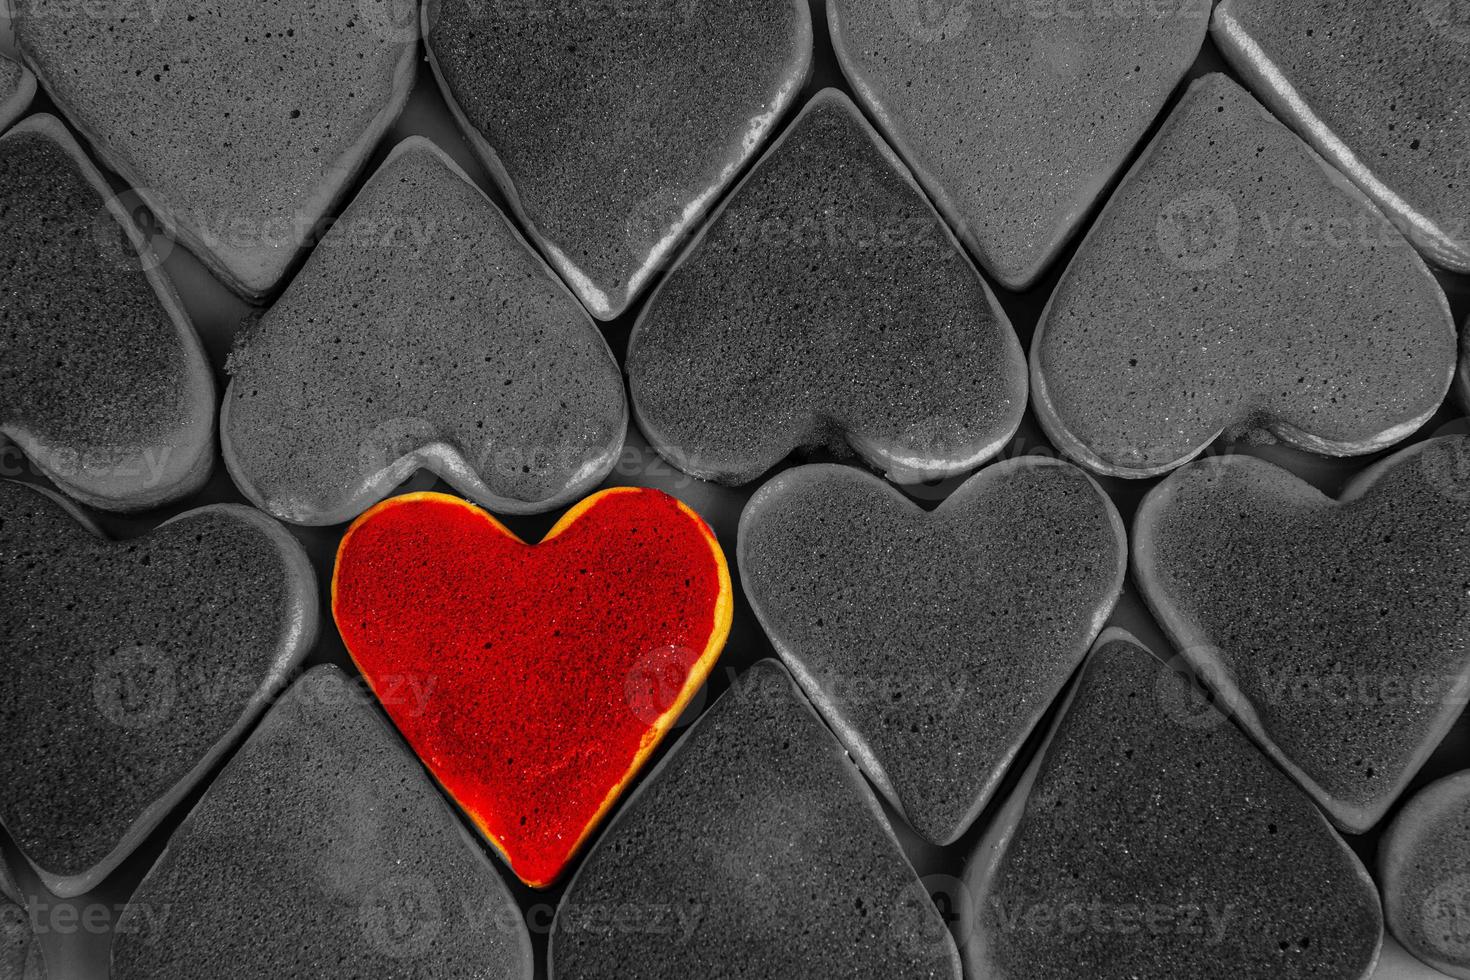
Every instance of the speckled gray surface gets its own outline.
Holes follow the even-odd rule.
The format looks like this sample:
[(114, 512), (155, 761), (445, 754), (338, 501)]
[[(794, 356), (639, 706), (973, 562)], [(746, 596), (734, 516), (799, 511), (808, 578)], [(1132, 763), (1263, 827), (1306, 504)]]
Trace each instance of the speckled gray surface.
[(626, 803), (586, 859), (562, 898), (552, 930), (549, 975), (556, 980), (595, 980), (623, 975), (652, 980), (685, 980), (692, 977), (843, 977), (852, 980), (959, 979), (958, 957), (944, 924), (893, 838), (867, 785), (781, 666), (769, 660), (755, 664), (700, 718)]
[(238, 736), (315, 642), (318, 615), (314, 576), (299, 545), (269, 518), (241, 505), (222, 505), (190, 511), (135, 540), (106, 541), (49, 494), (14, 482), (0, 482), (0, 636), (5, 637), (6, 680), (0, 696), (0, 822), (54, 894), (75, 896), (96, 884), (146, 835)]
[(487, 198), (432, 143), (414, 139), (399, 146), (351, 203), (277, 303), (236, 341), (222, 421), (223, 454), (235, 482), (250, 499), (279, 518), (313, 525), (345, 522), (388, 494), (416, 469), (430, 468), (471, 499), (498, 513), (545, 511), (583, 495), (607, 474), (623, 444), (628, 412), (617, 363), (594, 322)]
[(0, 131), (4, 130), (25, 112), (35, 92), (35, 78), (22, 64), (7, 57), (0, 51)]
[(530, 980), (532, 964), (529, 935), (500, 877), (416, 760), (373, 706), (369, 691), (334, 667), (318, 667), (304, 675), (278, 701), (182, 824), (132, 900), (112, 948), (113, 980), (182, 980), (281, 977), (319, 978)]
[(1032, 342), (1032, 379), (1036, 410), (1050, 438), (1066, 453), (1098, 471), (1132, 478), (1161, 474), (1200, 452), (1219, 432), (1265, 434), (1317, 452), (1349, 456), (1383, 448), (1410, 435), (1440, 405), (1453, 371), (1455, 332), (1444, 294), (1415, 252), (1359, 192), (1225, 75), (1208, 75), (1193, 84), (1092, 228), (1052, 297)]
[(897, 158), (844, 95), (829, 89), (817, 94), (733, 194), (650, 299), (629, 338), (627, 367), (635, 413), (648, 440), (678, 467), (697, 476), (735, 485), (755, 479), (800, 446), (851, 447), (899, 483), (964, 472), (993, 456), (1016, 430), (1025, 406), (1026, 380), (1018, 340), (986, 285)]
[(1432, 260), (1461, 272), (1470, 272), (1470, 84), (1470, 13), (1462, 0), (1297, 0), (1288, 4), (1265, 0), (1225, 0), (1216, 10), (1212, 33), (1221, 50), (1258, 94), (1381, 205)]
[(124, 3), (105, 7), (40, 0), (14, 0), (15, 31), (20, 50), (50, 96), (108, 166), (122, 176), (156, 212), (170, 221), (177, 236), (223, 281), (251, 299), (270, 294), (303, 247), (312, 244), (320, 222), (404, 104), (413, 79), (417, 42), (416, 5), (408, 0), (362, 0), (338, 4), (323, 0), (260, 0), (242, 4)]
[(890, 0), (828, 0), (827, 9), (836, 54), (857, 91), (981, 265), (1009, 289), (1025, 288), (1045, 271), (1131, 153), (1200, 49), (1209, 22), (1210, 0), (1171, 0), (1165, 3), (1066, 4), (1033, 0), (978, 0), (972, 3), (928, 4)]
[(1370, 973), (1383, 932), (1378, 896), (1363, 867), (1308, 799), (1227, 720), (1214, 712), (1170, 714), (1193, 698), (1188, 683), (1122, 631), (1108, 631), (1090, 655), (1041, 754), (969, 865), (967, 975), (992, 980), (1174, 978), (1359, 980)]
[(1419, 959), (1457, 978), (1470, 978), (1470, 770), (1441, 780), (1422, 790), (1399, 812), (1380, 845), (1379, 862), (1387, 925), (1392, 934)]
[(3, 856), (0, 856), (0, 980), (44, 980), (46, 973), (44, 955), (39, 941), (35, 934), (32, 919)]
[(1470, 664), (1470, 438), (1455, 436), (1422, 442), (1363, 471), (1335, 501), (1283, 469), (1252, 457), (1226, 456), (1190, 464), (1154, 489), (1139, 508), (1133, 535), (1135, 577), (1152, 610), (1175, 644), (1242, 714), (1245, 726), (1322, 802), (1338, 825), (1358, 833), (1374, 825), (1464, 709)]
[(32, 116), (0, 138), (0, 426), (0, 433), (19, 444), (35, 464), (71, 495), (106, 510), (134, 510), (153, 506), (198, 490), (213, 467), (214, 384), (196, 334), (150, 252), (138, 250), (103, 199), (103, 180), (56, 118)]
[(525, 218), (551, 261), (596, 317), (615, 318), (670, 259), (686, 235), (773, 131), (807, 76), (811, 60), (812, 24), (806, 0), (647, 0), (577, 3), (485, 3), (480, 0), (426, 0), (424, 13), (429, 54), (447, 98), (480, 155)]
[(1074, 466), (1035, 456), (994, 464), (959, 487), (933, 512), (923, 511), (877, 478), (851, 467), (816, 465), (788, 470), (765, 485), (745, 508), (740, 527), (738, 560), (745, 593), (776, 650), (865, 771), (923, 837), (949, 844), (967, 829), (1102, 627), (1121, 591), (1127, 556), (1122, 521), (1101, 488)]

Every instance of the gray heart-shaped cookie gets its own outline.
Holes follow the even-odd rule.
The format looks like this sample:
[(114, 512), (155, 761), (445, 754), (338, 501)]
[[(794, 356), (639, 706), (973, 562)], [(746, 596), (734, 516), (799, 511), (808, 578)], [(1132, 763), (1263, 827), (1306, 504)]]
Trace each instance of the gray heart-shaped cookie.
[(469, 139), (545, 255), (595, 316), (608, 320), (623, 312), (760, 148), (795, 98), (810, 70), (813, 35), (810, 11), (805, 0), (639, 0), (633, 3), (483, 3), (478, 0), (424, 0), (424, 32), (430, 61), (445, 97)]
[(1150, 3), (1081, 3), (1057, 0), (833, 0), (826, 5), (834, 49), (856, 92), (981, 265), (1010, 290), (1027, 288), (1048, 268), (1127, 159), (1200, 49), (1209, 21), (1210, 0), (1172, 0)]
[(1408, 436), (1436, 411), (1453, 375), (1455, 335), (1445, 295), (1418, 255), (1363, 195), (1225, 75), (1209, 75), (1193, 83), (1091, 229), (1053, 295), (1033, 338), (1031, 368), (1037, 415), (1060, 450), (1098, 472), (1127, 477), (1157, 476), (1194, 457), (1219, 435), (1259, 430), (1312, 452), (1343, 456), (1377, 451)]
[(1015, 333), (985, 283), (902, 163), (845, 96), (830, 89), (817, 93), (721, 207), (646, 304), (630, 337), (626, 364), (635, 414), (650, 443), (676, 466), (698, 477), (734, 484), (752, 481), (798, 448), (820, 445), (853, 450), (899, 483), (965, 473), (997, 453), (1017, 429), (1027, 400), (1024, 364)]
[(1437, 781), (1415, 795), (1394, 820), (1379, 847), (1379, 867), (1388, 929), (1420, 960), (1460, 980), (1470, 979), (1470, 770)]
[(102, 23), (91, 6), (39, 0), (15, 0), (14, 22), (17, 44), (46, 91), (107, 166), (122, 176), (177, 237), (228, 286), (257, 301), (274, 290), (303, 249), (313, 244), (335, 200), (354, 178), (406, 101), (415, 75), (418, 46), (417, 5), (409, 0), (357, 0), (348, 4), (304, 4), (290, 0), (218, 5), (152, 3), (115, 5)]
[(1153, 490), (1138, 509), (1133, 538), (1135, 573), (1144, 596), (1174, 643), (1238, 714), (1243, 727), (1324, 807), (1337, 825), (1355, 834), (1375, 825), (1463, 711), (1470, 682), (1470, 439), (1450, 436), (1416, 444), (1362, 471), (1335, 500), (1281, 468), (1250, 456), (1223, 456), (1184, 467)]
[(333, 980), (363, 977), (473, 977), (482, 980), (531, 980), (533, 963), (529, 936), (514, 901), (485, 854), (434, 787), (421, 765), (371, 707), (371, 692), (333, 666), (310, 670), (281, 697), (180, 826), (120, 918), (112, 952), (113, 980), (194, 980), (200, 978), (310, 977)]
[(548, 971), (552, 980), (589, 980), (627, 975), (652, 980), (714, 976), (787, 978), (825, 976), (867, 980), (959, 980), (959, 960), (944, 922), (906, 860), (861, 776), (776, 661), (762, 661), (750, 669), (703, 715), (638, 788), (603, 834), (567, 888), (553, 923)]
[(214, 463), (215, 388), (211, 371), (189, 317), (151, 250), (96, 168), (54, 116), (37, 114), (0, 136), (0, 253), (6, 256), (0, 275), (0, 434), (17, 443), (39, 470), (70, 495), (100, 509), (130, 511), (156, 506), (196, 491), (207, 479)]
[(36, 87), (34, 76), (20, 63), (10, 59), (0, 52), (0, 133), (6, 129), (24, 113), (35, 93)]
[(468, 497), (499, 513), (549, 511), (584, 494), (609, 473), (623, 444), (628, 412), (614, 355), (587, 313), (481, 191), (437, 147), (417, 136), (399, 145), (353, 200), (274, 306), (236, 344), (221, 422), (222, 453), (235, 482), (252, 501), (282, 519), (305, 524), (332, 524), (352, 519), (420, 468), (431, 470)]
[(745, 595), (778, 653), (865, 772), (921, 835), (937, 843), (951, 843), (968, 828), (990, 797), (1023, 743), (1085, 655), (1121, 592), (1127, 557), (1123, 523), (1106, 495), (1088, 476), (1063, 462), (1024, 458), (988, 466), (953, 492), (934, 512), (924, 512), (880, 479), (850, 467), (815, 465), (785, 471), (761, 488), (747, 506), (740, 522), (738, 558)]
[(1050, 980), (1061, 977), (1253, 977), (1364, 980), (1373, 969), (1383, 932), (1377, 893), (1364, 867), (1307, 798), (1215, 709), (1181, 712), (1194, 696), (1187, 681), (1120, 629), (1106, 630), (1089, 656), (1041, 750), (967, 865), (966, 975), (1001, 980)]
[(61, 498), (21, 484), (0, 481), (0, 642), (6, 654), (6, 681), (0, 692), (0, 820), (49, 890), (67, 898), (95, 887), (152, 830), (240, 736), (314, 643), (318, 621), (316, 580), (302, 547), (280, 525), (249, 507), (216, 504), (179, 515), (139, 538), (107, 541)]
[(1301, 0), (1283, 4), (1268, 0), (1224, 0), (1215, 10), (1211, 35), (1225, 56), (1263, 100), (1379, 205), (1432, 262), (1460, 272), (1470, 272), (1470, 121), (1464, 107), (1470, 98), (1470, 8), (1461, 0), (1417, 0), (1384, 4), (1373, 0)]

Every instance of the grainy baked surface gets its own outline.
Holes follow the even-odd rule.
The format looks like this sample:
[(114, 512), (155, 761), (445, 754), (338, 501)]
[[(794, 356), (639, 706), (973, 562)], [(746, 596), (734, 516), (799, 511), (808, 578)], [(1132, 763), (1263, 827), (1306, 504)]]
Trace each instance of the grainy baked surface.
[(433, 144), (417, 139), (403, 143), (358, 194), (270, 312), (237, 339), (223, 433), (226, 459), (240, 484), (264, 508), (283, 519), (318, 524), (346, 521), (389, 493), (414, 469), (430, 465), (462, 492), (496, 511), (524, 512), (550, 509), (587, 491), (605, 475), (622, 445), (627, 410), (616, 362), (592, 320), (489, 200)]
[(119, 980), (181, 980), (271, 977), (372, 977), (387, 980), (427, 980), (444, 977), (522, 980), (531, 973), (529, 938), (501, 880), (414, 759), (368, 703), (368, 692), (333, 667), (317, 667), (284, 694), (186, 819), (140, 887), (113, 951), (113, 977)]
[(827, 5), (834, 47), (857, 92), (983, 267), (1008, 288), (1025, 288), (1044, 272), (1133, 150), (1200, 49), (1209, 21), (1209, 0), (1175, 0), (1147, 3), (1064, 3), (1041, 0), (978, 0), (972, 3), (928, 4), (898, 0), (833, 0)]
[(1186, 460), (1225, 430), (1267, 429), (1288, 442), (1340, 455), (1370, 451), (1406, 437), (1437, 408), (1448, 386), (1455, 350), (1453, 325), (1441, 289), (1405, 240), (1340, 175), (1330, 172), (1303, 142), (1225, 75), (1209, 75), (1195, 82), (1093, 227), (1052, 297), (1033, 344), (1032, 365), (1040, 417), (1061, 450), (1101, 471), (1134, 476), (1156, 475)]
[[(916, 876), (901, 855), (861, 777), (779, 665), (766, 660), (752, 667), (671, 751), (612, 823), (567, 889), (552, 929), (550, 975), (558, 980), (589, 980), (618, 975), (657, 980), (710, 976), (749, 977), (837, 976), (878, 980), (958, 979), (959, 966), (952, 942)], [(606, 916), (620, 911), (629, 927), (619, 927)]]
[(1052, 460), (1024, 459), (990, 466), (954, 491), (936, 511), (924, 512), (877, 478), (853, 468), (821, 465), (790, 469), (763, 486), (742, 516), (739, 557), (743, 587), (767, 634), (817, 706), (882, 789), (924, 838), (947, 844), (965, 831), (1031, 730), (1086, 653), (1121, 590), (1126, 553), (1121, 521), (1100, 488), (1076, 468)]
[(845, 95), (829, 90), (817, 94), (732, 196), (646, 306), (630, 339), (627, 364), (634, 408), (650, 441), (678, 466), (698, 476), (735, 485), (753, 480), (800, 446), (853, 447), (900, 482), (972, 469), (999, 448), (1019, 424), (1025, 401), (1025, 379), (1015, 335), (983, 281), (906, 171)]
[(978, 903), (968, 970), (974, 975), (1009, 980), (1051, 980), (1058, 977), (1330, 978), (1356, 980), (1366, 975), (1377, 954), (1383, 927), (1377, 896), (1361, 865), (1304, 795), (1227, 720), (1218, 716), (1169, 717), (1164, 706), (1184, 704), (1189, 683), (1129, 639), (1105, 639), (1087, 661), (1041, 760), (1033, 783), (994, 867), (972, 858), (972, 876), (989, 867), (988, 878), (972, 878)]

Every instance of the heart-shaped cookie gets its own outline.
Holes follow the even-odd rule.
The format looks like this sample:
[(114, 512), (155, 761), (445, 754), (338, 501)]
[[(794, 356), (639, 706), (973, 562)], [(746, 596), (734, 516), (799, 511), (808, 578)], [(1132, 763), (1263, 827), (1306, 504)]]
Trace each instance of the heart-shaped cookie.
[(609, 472), (622, 446), (628, 417), (621, 378), (613, 354), (586, 312), (487, 198), (446, 155), (417, 136), (399, 145), (348, 206), (270, 311), (237, 342), (221, 422), (222, 454), (236, 483), (252, 501), (283, 520), (328, 525), (353, 518), (420, 468), (429, 469), (484, 506), (508, 514), (550, 510), (586, 493)]
[(955, 841), (977, 816), (1026, 739), (1096, 638), (1121, 591), (1128, 556), (1122, 520), (1104, 492), (1080, 470), (1058, 460), (1023, 458), (988, 466), (953, 492), (935, 511), (925, 513), (882, 480), (854, 468), (819, 464), (785, 471), (760, 489), (741, 516), (738, 557), (744, 591), (771, 642), (824, 717), (879, 789), (924, 837), (939, 844)]
[(91, 7), (43, 0), (15, 0), (16, 42), (46, 91), (110, 169), (120, 174), (178, 238), (226, 284), (252, 300), (271, 292), (303, 249), (313, 245), (330, 208), (355, 176), (406, 101), (415, 75), (418, 45), (417, 5), (409, 0), (359, 0), (346, 4), (305, 4), (292, 0), (213, 5), (160, 3), (114, 5), (102, 22)]
[(1314, 452), (1343, 456), (1374, 452), (1408, 436), (1437, 409), (1453, 373), (1455, 334), (1445, 294), (1413, 249), (1366, 198), (1230, 79), (1212, 74), (1194, 82), (1089, 232), (1051, 299), (1033, 338), (1031, 370), (1037, 414), (1057, 448), (1096, 471), (1126, 477), (1156, 476), (1192, 458), (1223, 432), (1232, 436), (1255, 429)]
[(695, 724), (640, 786), (571, 880), (553, 921), (548, 969), (551, 980), (600, 980), (611, 977), (670, 980), (704, 977), (782, 978), (839, 977), (849, 980), (959, 980), (958, 956), (943, 919), (906, 860), (867, 785), (778, 663), (767, 659), (750, 668)]
[(0, 137), (0, 301), (0, 434), (16, 442), (40, 471), (70, 495), (101, 510), (142, 510), (194, 492), (207, 480), (214, 463), (214, 379), (190, 319), (151, 250), (102, 177), (64, 127), (53, 116), (37, 114)]
[(531, 980), (533, 967), (530, 940), (520, 914), (497, 871), (413, 758), (370, 704), (371, 695), (333, 666), (310, 670), (282, 695), (176, 831), (118, 922), (112, 954), (112, 980), (179, 980), (292, 977), (344, 980), (369, 977)]
[(1365, 868), (1306, 797), (1212, 706), (1202, 713), (1178, 711), (1194, 696), (1186, 680), (1119, 629), (1105, 631), (1072, 687), (1066, 705), (1018, 787), (966, 866), (966, 975), (1007, 980), (1070, 978), (1268, 977), (1277, 980), (1363, 980), (1372, 971), (1383, 931), (1377, 894)]
[(10, 59), (0, 52), (0, 133), (24, 113), (35, 93), (36, 88), (34, 76), (20, 63)]
[(424, 0), (424, 31), (429, 59), (450, 109), (540, 248), (594, 315), (607, 320), (623, 312), (767, 139), (800, 90), (811, 66), (813, 29), (806, 0), (638, 0), (634, 3), (485, 3), (480, 0)]
[[(425, 492), (388, 499), (359, 517), (340, 543), (333, 585), (333, 613), (348, 650), (409, 744), (524, 882), (539, 887), (552, 883), (607, 812), (703, 681), (726, 642), (733, 608), (728, 567), (714, 535), (692, 509), (656, 490), (621, 487), (598, 492), (570, 509), (537, 546), (525, 544), (487, 513), (457, 498)], [(409, 688), (423, 693), (419, 698), (400, 697)]]
[(985, 283), (906, 169), (847, 97), (830, 88), (817, 94), (735, 190), (653, 294), (630, 336), (627, 361), (632, 401), (643, 432), (661, 455), (694, 476), (737, 485), (755, 479), (797, 448), (818, 445), (854, 450), (897, 482), (915, 482), (969, 471), (998, 452), (1020, 424), (1026, 401), (1025, 368), (1016, 335)]
[(1313, 795), (1342, 829), (1360, 833), (1375, 825), (1465, 708), (1470, 673), (1470, 438), (1450, 437), (1425, 441), (1379, 462), (1354, 478), (1336, 501), (1273, 464), (1248, 456), (1224, 456), (1191, 464), (1156, 487), (1138, 508), (1133, 539), (1136, 574), (1142, 593), (1173, 641), (1211, 687), (1222, 695), (1263, 748)]
[(1379, 848), (1379, 866), (1388, 928), (1417, 958), (1460, 980), (1470, 980), (1470, 770), (1440, 780), (1417, 793), (1395, 818)]
[(1127, 159), (1198, 52), (1209, 24), (1210, 0), (1175, 0), (1127, 5), (1061, 0), (832, 0), (826, 5), (834, 49), (856, 92), (981, 265), (1009, 289), (1024, 289), (1046, 270)]
[(1461, 0), (1418, 0), (1385, 4), (1374, 0), (1298, 0), (1289, 4), (1264, 0), (1226, 0), (1215, 9), (1212, 36), (1220, 50), (1266, 103), (1376, 202), (1432, 261), (1456, 271), (1470, 273), (1470, 116), (1464, 109), (1470, 98), (1470, 8)]
[(300, 545), (277, 523), (249, 507), (219, 504), (187, 512), (130, 541), (107, 541), (62, 499), (19, 483), (0, 482), (0, 641), (5, 652), (6, 676), (0, 696), (0, 821), (51, 891), (66, 898), (86, 892), (118, 865), (235, 742), (312, 646), (318, 625), (315, 577)]

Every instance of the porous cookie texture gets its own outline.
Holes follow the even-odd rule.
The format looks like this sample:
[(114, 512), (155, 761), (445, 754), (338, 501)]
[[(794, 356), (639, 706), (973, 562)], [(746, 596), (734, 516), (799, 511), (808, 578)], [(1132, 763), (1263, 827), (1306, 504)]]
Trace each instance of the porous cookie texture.
[(809, 73), (813, 35), (810, 11), (804, 0), (639, 0), (635, 3), (485, 3), (478, 0), (425, 0), (424, 20), (428, 54), (450, 107), (544, 252), (594, 315), (607, 320), (624, 311), (776, 127)]
[(0, 434), (18, 444), (37, 468), (71, 496), (100, 509), (130, 511), (152, 507), (195, 491), (206, 481), (213, 466), (214, 382), (197, 336), (170, 283), (157, 267), (157, 260), (82, 149), (54, 117), (39, 114), (0, 136), (0, 400)]
[(1209, 24), (1209, 0), (1178, 0), (1149, 4), (1069, 4), (1047, 0), (985, 0), (949, 5), (887, 0), (834, 0), (826, 6), (834, 47), (857, 92), (981, 266), (1012, 290), (1028, 287), (1047, 269), (1131, 153), (1198, 52)]
[(1245, 729), (1349, 832), (1362, 832), (1375, 825), (1464, 709), (1470, 674), (1470, 438), (1444, 437), (1418, 444), (1369, 467), (1333, 499), (1281, 468), (1250, 456), (1224, 456), (1192, 464), (1154, 488), (1138, 510), (1133, 537), (1136, 576), (1146, 600), (1178, 648), (1238, 714)]
[(1367, 199), (1233, 82), (1222, 75), (1208, 75), (1193, 84), (1091, 229), (1054, 293), (1033, 338), (1031, 369), (1037, 414), (1057, 448), (1098, 472), (1125, 477), (1157, 476), (1192, 458), (1220, 434), (1262, 433), (1314, 452), (1342, 456), (1374, 452), (1406, 437), (1434, 413), (1449, 386), (1455, 354), (1455, 332), (1444, 293), (1417, 255)]
[(112, 957), (114, 980), (194, 980), (200, 978), (312, 977), (333, 980), (366, 977), (414, 980), (448, 977), (530, 980), (533, 956), (525, 924), (503, 882), (436, 790), (422, 768), (365, 700), (365, 692), (334, 667), (322, 666), (307, 673), (281, 697), (180, 827), (134, 896), (116, 931)]
[(1262, 0), (1226, 0), (1215, 9), (1212, 36), (1222, 52), (1261, 99), (1367, 193), (1433, 262), (1460, 272), (1470, 272), (1470, 116), (1464, 109), (1470, 98), (1470, 18), (1460, 0), (1419, 0), (1386, 4), (1369, 0), (1306, 0), (1287, 4)]
[(0, 855), (0, 980), (45, 980), (46, 974), (45, 962), (40, 940), (35, 933), (30, 913), (4, 858)]
[(275, 305), (237, 343), (220, 427), (224, 459), (237, 485), (253, 502), (282, 519), (307, 524), (334, 524), (353, 518), (420, 468), (429, 469), (485, 507), (504, 513), (543, 512), (584, 494), (610, 471), (623, 444), (628, 416), (621, 378), (613, 355), (590, 317), (480, 190), (439, 149), (418, 136), (400, 144), (347, 208)]
[(177, 237), (225, 283), (252, 300), (271, 293), (303, 248), (311, 246), (327, 213), (405, 103), (414, 76), (418, 34), (415, 5), (407, 0), (366, 0), (339, 4), (278, 0), (233, 4), (125, 4), (101, 18), (85, 6), (41, 0), (15, 0), (15, 33), (21, 51), (52, 99), (108, 166), (122, 176)]
[(966, 975), (1001, 980), (1162, 977), (1360, 980), (1372, 972), (1383, 932), (1377, 893), (1364, 868), (1311, 802), (1226, 719), (1207, 704), (1200, 713), (1189, 682), (1120, 630), (1108, 630), (1090, 655), (1046, 744), (967, 866)]
[(34, 75), (20, 63), (11, 59), (0, 53), (0, 133), (24, 113), (35, 93), (36, 88)]
[(250, 724), (312, 645), (317, 628), (316, 583), (304, 552), (282, 527), (249, 507), (219, 504), (187, 512), (130, 541), (107, 541), (56, 496), (19, 483), (0, 483), (0, 629), (7, 669), (0, 701), (0, 821), (53, 894), (73, 897), (94, 887), (145, 837)]
[(1026, 401), (1025, 364), (1014, 332), (984, 282), (903, 165), (845, 96), (830, 89), (817, 94), (729, 198), (650, 299), (630, 336), (627, 365), (635, 414), (653, 446), (678, 467), (696, 476), (734, 485), (755, 479), (797, 448), (821, 446), (854, 451), (898, 482), (913, 482), (970, 471), (1000, 450), (1019, 425)]
[(1025, 741), (1096, 638), (1121, 591), (1127, 555), (1122, 521), (1104, 492), (1083, 472), (1063, 462), (1036, 457), (992, 464), (928, 513), (876, 477), (850, 467), (817, 464), (786, 471), (761, 488), (741, 515), (738, 551), (743, 587), (762, 626), (796, 679), (868, 775), (917, 831), (932, 842), (951, 843), (973, 822)]
[[(655, 489), (619, 487), (603, 490), (570, 508), (537, 545), (525, 543), (483, 510), (448, 495), (427, 493), (396, 496), (369, 510), (352, 526), (340, 545), (333, 580), (333, 614), (347, 649), (407, 741), (521, 880), (537, 888), (551, 885), (602, 821), (707, 677), (728, 636), (733, 608), (731, 577), (715, 535), (690, 507)], [(404, 683), (421, 677), (430, 680), (421, 697), (404, 698)]]
[(1420, 960), (1456, 978), (1470, 978), (1470, 770), (1443, 779), (1418, 792), (1395, 818), (1379, 847), (1379, 864), (1387, 925), (1391, 933)]
[(779, 665), (767, 659), (748, 670), (669, 753), (620, 813), (574, 877), (558, 908), (551, 935), (549, 975), (556, 980), (635, 976), (649, 980), (679, 980), (690, 977), (844, 977), (856, 980), (959, 980), (959, 962), (951, 937), (922, 884), (908, 865), (865, 782)]

